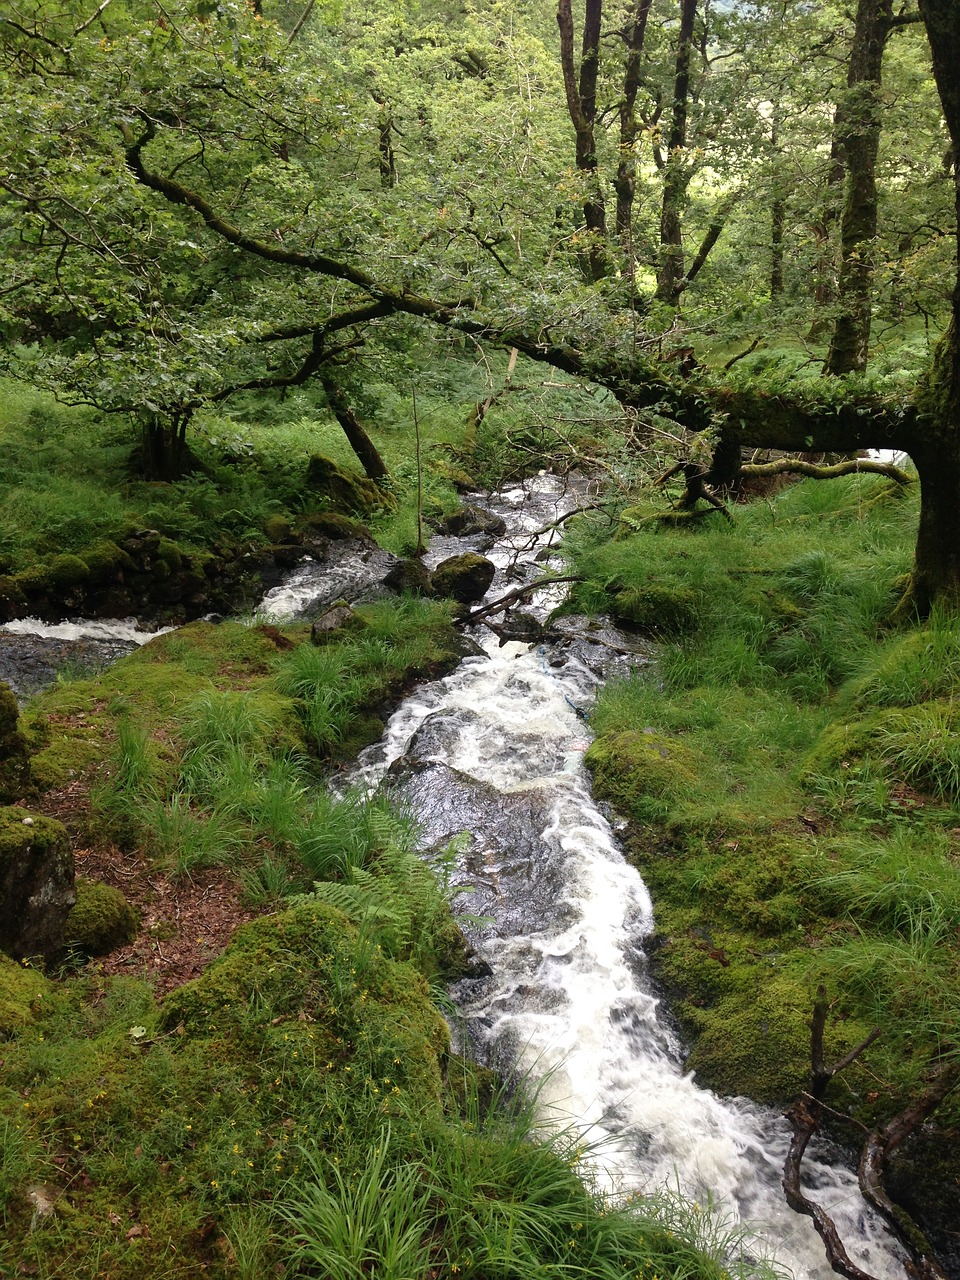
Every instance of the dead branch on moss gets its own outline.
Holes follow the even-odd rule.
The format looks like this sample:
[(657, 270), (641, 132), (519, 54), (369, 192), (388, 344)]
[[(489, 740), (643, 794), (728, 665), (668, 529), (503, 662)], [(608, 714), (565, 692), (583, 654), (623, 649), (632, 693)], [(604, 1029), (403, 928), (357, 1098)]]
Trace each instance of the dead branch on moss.
[(861, 1055), (880, 1033), (876, 1028), (858, 1045), (832, 1066), (828, 1066), (824, 1061), (823, 1037), (828, 1009), (825, 992), (821, 986), (817, 994), (811, 1028), (811, 1070), (809, 1091), (802, 1094), (786, 1114), (793, 1127), (793, 1133), (785, 1164), (782, 1183), (787, 1201), (792, 1209), (811, 1218), (824, 1243), (828, 1260), (832, 1269), (850, 1280), (876, 1280), (860, 1268), (849, 1258), (833, 1219), (820, 1205), (805, 1195), (801, 1183), (801, 1165), (808, 1142), (819, 1130), (823, 1107), (822, 1098), (831, 1080)]
[(739, 476), (766, 477), (781, 474), (795, 474), (820, 479), (828, 479), (856, 473), (867, 473), (885, 475), (900, 485), (912, 484), (916, 478), (894, 464), (871, 459), (852, 459), (831, 465), (817, 464), (794, 458), (782, 458), (766, 463), (746, 463), (739, 468)]

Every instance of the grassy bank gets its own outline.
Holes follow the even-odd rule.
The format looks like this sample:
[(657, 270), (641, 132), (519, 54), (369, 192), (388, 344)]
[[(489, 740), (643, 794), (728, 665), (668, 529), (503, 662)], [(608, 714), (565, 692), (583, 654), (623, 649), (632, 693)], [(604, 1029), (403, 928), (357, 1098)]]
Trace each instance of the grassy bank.
[[(411, 818), (378, 801), (334, 798), (323, 786), (323, 772), (382, 730), (380, 715), (413, 677), (437, 672), (456, 658), (447, 606), (413, 599), (362, 609), (321, 648), (310, 643), (304, 626), (197, 623), (154, 641), (96, 678), (62, 683), (35, 699), (21, 721), (31, 744), (31, 803), (70, 822), (79, 849), (112, 850), (113, 881), (124, 889), (200, 884), (223, 900), (237, 892), (249, 921), (199, 977), (160, 995), (130, 947), (99, 961), (95, 953), (117, 946), (104, 917), (122, 910), (123, 897), (83, 884), (66, 932), (74, 941), (59, 975), (0, 959), (0, 1033), (4, 1070), (0, 1093), (0, 1275), (80, 1278), (309, 1276), (405, 1280), (463, 1274), (498, 1280), (579, 1277), (716, 1277), (757, 1270), (714, 1219), (671, 1197), (640, 1198), (616, 1208), (592, 1187), (578, 1134), (545, 1130), (533, 1103), (450, 1053), (447, 1028), (431, 998), (465, 959), (441, 856), (432, 866), (415, 856)], [(172, 924), (140, 922), (159, 957), (187, 946)], [(22, 809), (0, 811), (20, 829)]]
[[(657, 913), (656, 968), (689, 1039), (691, 1066), (706, 1085), (780, 1105), (808, 1086), (811, 1008), (821, 984), (829, 1002), (826, 1060), (838, 1061), (876, 1025), (881, 1037), (831, 1085), (828, 1103), (851, 1122), (837, 1129), (848, 1139), (888, 1121), (920, 1094), (930, 1073), (960, 1050), (960, 823), (956, 696), (960, 629), (955, 615), (940, 613), (921, 626), (892, 625), (898, 582), (908, 568), (916, 500), (877, 476), (795, 484), (774, 498), (736, 509), (734, 522), (662, 523), (652, 507), (625, 510), (616, 536), (583, 524), (568, 545), (577, 568), (587, 576), (569, 607), (604, 612), (661, 640), (657, 665), (605, 689), (593, 717), (597, 738), (588, 755), (597, 792), (630, 820), (629, 850), (652, 889)], [(960, 1095), (954, 1089), (903, 1161), (901, 1183), (912, 1208), (927, 1220), (958, 1221)]]

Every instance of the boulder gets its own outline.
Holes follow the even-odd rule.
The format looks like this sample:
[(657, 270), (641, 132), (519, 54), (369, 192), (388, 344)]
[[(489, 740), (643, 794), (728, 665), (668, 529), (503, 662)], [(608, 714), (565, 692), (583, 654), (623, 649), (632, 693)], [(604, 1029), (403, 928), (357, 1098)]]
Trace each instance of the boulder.
[(375, 483), (367, 478), (341, 468), (335, 461), (317, 453), (310, 458), (305, 479), (306, 487), (326, 500), (335, 511), (365, 514), (391, 503), (389, 495)]
[(435, 594), (452, 598), (462, 604), (468, 604), (481, 600), (491, 585), (495, 574), (495, 567), (491, 561), (475, 553), (465, 553), (445, 560), (435, 568), (431, 576), (431, 585)]
[(19, 728), (17, 699), (7, 683), (0, 682), (0, 804), (10, 804), (22, 796), (29, 780), (29, 752), (26, 740)]
[(430, 594), (430, 576), (428, 571), (420, 560), (414, 557), (399, 560), (389, 571), (384, 578), (384, 585), (399, 593), (409, 592), (419, 595)]
[(90, 956), (101, 956), (133, 941), (136, 936), (138, 923), (136, 913), (120, 890), (100, 882), (79, 878), (76, 883), (76, 901), (69, 913), (65, 927), (65, 940), (68, 945), (76, 947)]
[(58, 821), (29, 813), (24, 808), (0, 808), (0, 949), (15, 959), (35, 957), (53, 958), (62, 947), (67, 916), (76, 901), (73, 858), (66, 830)]
[(470, 504), (463, 504), (459, 509), (442, 519), (436, 526), (437, 532), (455, 536), (470, 536), (480, 534), (498, 537), (506, 532), (506, 523), (503, 518), (484, 508)]
[(365, 625), (361, 617), (345, 601), (339, 601), (331, 606), (311, 624), (311, 642), (318, 646), (324, 645), (337, 633), (345, 629), (360, 630)]

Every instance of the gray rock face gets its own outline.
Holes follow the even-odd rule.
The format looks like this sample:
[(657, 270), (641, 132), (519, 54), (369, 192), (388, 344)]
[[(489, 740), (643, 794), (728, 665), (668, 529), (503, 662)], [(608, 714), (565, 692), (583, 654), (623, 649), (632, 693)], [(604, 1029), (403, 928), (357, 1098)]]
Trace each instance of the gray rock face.
[(35, 957), (52, 958), (62, 947), (67, 916), (76, 899), (74, 884), (74, 864), (66, 829), (55, 820), (32, 814), (21, 808), (0, 808), (0, 949), (17, 960)]

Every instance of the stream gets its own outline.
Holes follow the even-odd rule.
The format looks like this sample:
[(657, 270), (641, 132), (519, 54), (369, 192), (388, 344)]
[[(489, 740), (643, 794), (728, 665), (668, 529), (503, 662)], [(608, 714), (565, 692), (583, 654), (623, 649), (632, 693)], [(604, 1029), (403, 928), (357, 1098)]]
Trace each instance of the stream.
[[(481, 962), (477, 976), (461, 980), (451, 991), (460, 1014), (454, 1029), (483, 1062), (543, 1081), (539, 1098), (546, 1119), (582, 1129), (594, 1178), (612, 1191), (668, 1189), (715, 1207), (726, 1223), (744, 1225), (755, 1244), (754, 1253), (769, 1256), (802, 1280), (823, 1280), (832, 1275), (813, 1224), (787, 1208), (779, 1182), (790, 1133), (781, 1115), (740, 1098), (720, 1099), (684, 1071), (684, 1048), (652, 980), (643, 947), (654, 929), (654, 910), (645, 884), (618, 847), (615, 828), (593, 801), (582, 759), (590, 740), (584, 717), (601, 682), (652, 660), (642, 641), (575, 617), (534, 644), (502, 639), (482, 626), (473, 633), (478, 648), (453, 674), (419, 687), (392, 716), (382, 740), (362, 754), (350, 781), (371, 788), (386, 787), (413, 810), (421, 824), (425, 854), (456, 842), (456, 908), (486, 922), (465, 928)], [(568, 488), (546, 475), (499, 495), (475, 498), (504, 518), (508, 531), (491, 546), (491, 534), (433, 541), (429, 564), (466, 549), (481, 551), (498, 565), (488, 601), (542, 573), (560, 536), (556, 529), (538, 533), (584, 500), (585, 483)], [(881, 1280), (903, 1280), (903, 1255), (884, 1225), (860, 1197), (855, 1175), (827, 1144), (812, 1145), (805, 1162), (805, 1186), (831, 1212), (854, 1262)], [(308, 616), (326, 596), (322, 567), (305, 562), (264, 598), (260, 611), (273, 616)], [(522, 608), (542, 620), (561, 597), (556, 587)]]

